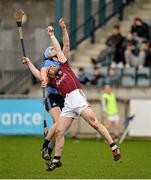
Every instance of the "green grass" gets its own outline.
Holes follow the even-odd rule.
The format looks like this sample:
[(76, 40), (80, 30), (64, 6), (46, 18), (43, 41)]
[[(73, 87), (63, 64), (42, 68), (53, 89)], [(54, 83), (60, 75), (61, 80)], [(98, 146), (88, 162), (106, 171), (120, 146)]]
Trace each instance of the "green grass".
[(88, 179), (117, 178), (121, 179), (124, 178), (134, 178), (138, 179), (151, 178), (151, 141), (126, 141), (121, 145), (120, 145), (122, 153), (122, 158), (120, 162), (114, 162), (111, 155), (110, 148), (103, 141), (99, 142), (94, 139), (80, 139), (78, 143), (73, 143), (71, 139), (67, 139), (64, 149), (62, 158), (63, 166), (59, 168), (52, 172), (47, 172), (44, 162), (41, 158), (40, 153), (40, 149), (43, 139), (42, 137), (31, 137), (27, 136), (21, 137), (12, 137), (9, 136), (5, 137), (0, 137), (0, 178), (7, 179), (59, 179), (76, 179), (85, 179), (90, 178)]

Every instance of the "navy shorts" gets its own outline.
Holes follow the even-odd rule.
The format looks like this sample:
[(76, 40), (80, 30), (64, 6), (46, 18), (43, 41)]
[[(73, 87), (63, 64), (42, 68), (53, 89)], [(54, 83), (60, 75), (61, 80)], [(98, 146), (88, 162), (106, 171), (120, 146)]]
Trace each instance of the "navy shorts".
[(55, 107), (60, 107), (61, 111), (64, 106), (64, 97), (59, 94), (50, 93), (46, 98), (45, 101), (45, 107), (48, 113), (49, 111), (49, 110)]

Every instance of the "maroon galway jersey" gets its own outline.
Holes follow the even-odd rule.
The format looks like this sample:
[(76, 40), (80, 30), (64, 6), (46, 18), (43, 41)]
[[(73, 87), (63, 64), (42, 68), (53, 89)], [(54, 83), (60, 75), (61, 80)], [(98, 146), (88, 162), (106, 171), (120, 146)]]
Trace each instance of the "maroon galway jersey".
[(55, 87), (59, 92), (60, 94), (64, 96), (69, 93), (76, 89), (81, 89), (80, 83), (72, 70), (69, 64), (68, 63), (68, 62), (63, 63), (65, 64), (60, 64), (60, 67), (58, 73), (55, 78), (51, 78), (49, 79), (49, 83), (48, 85)]

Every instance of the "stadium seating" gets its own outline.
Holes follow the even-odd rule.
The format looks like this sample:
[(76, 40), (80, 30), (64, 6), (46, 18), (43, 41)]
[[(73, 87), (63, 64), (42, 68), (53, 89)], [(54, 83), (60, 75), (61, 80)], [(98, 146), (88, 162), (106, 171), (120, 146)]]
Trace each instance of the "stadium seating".
[(143, 67), (145, 68), (138, 69), (137, 72), (137, 77), (142, 77), (149, 78), (150, 76), (150, 69), (147, 67)]
[(136, 69), (131, 67), (129, 68), (125, 68), (123, 71), (123, 77), (121, 79), (121, 85), (127, 87), (131, 87), (135, 86), (135, 81)]
[(132, 67), (128, 68), (125, 68), (123, 71), (123, 76), (127, 76), (135, 78), (136, 73), (136, 69)]
[(123, 77), (122, 77), (121, 81), (121, 85), (125, 87), (131, 87), (135, 86), (135, 78), (129, 76), (125, 76)]
[(116, 68), (116, 74), (117, 74), (121, 77), (123, 74), (123, 70), (120, 68)]
[(100, 78), (98, 82), (97, 86), (101, 87), (104, 86), (104, 79), (102, 78)]
[[(119, 77), (118, 83), (114, 83), (111, 77), (108, 76), (108, 66), (102, 66), (100, 69), (100, 73), (102, 77), (101, 76), (100, 80), (99, 80), (97, 85), (101, 87), (105, 84), (112, 84), (116, 86), (120, 86), (119, 85), (126, 87), (128, 87), (139, 86), (137, 87), (150, 86), (151, 84), (151, 80), (150, 78), (151, 72), (150, 68), (146, 67), (141, 68), (137, 70), (137, 69), (132, 67), (123, 69), (119, 68), (116, 68), (116, 75), (120, 76)], [(86, 69), (85, 70), (86, 76), (87, 76), (89, 80), (91, 80), (93, 76), (93, 70), (92, 68), (88, 68)]]
[(136, 85), (139, 86), (149, 86), (150, 84), (150, 69), (146, 67), (143, 68), (139, 69), (138, 68), (136, 75), (136, 81), (137, 79), (136, 83), (137, 81)]
[(149, 86), (150, 84), (150, 79), (141, 79), (141, 78), (137, 80), (137, 84), (135, 85), (139, 86), (143, 86), (141, 87), (145, 86)]
[(108, 67), (106, 66), (104, 66), (100, 68), (100, 74), (104, 77), (106, 77), (108, 73)]

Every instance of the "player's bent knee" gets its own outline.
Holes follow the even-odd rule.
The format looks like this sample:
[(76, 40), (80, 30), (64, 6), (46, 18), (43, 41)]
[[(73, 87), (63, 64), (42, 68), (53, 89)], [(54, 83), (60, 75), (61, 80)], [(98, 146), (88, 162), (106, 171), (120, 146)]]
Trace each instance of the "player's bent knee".
[(64, 134), (64, 132), (59, 128), (57, 128), (56, 131), (55, 135), (56, 134), (58, 136), (63, 136)]
[(89, 118), (89, 124), (94, 128), (97, 130), (99, 127), (100, 123), (99, 122), (95, 117), (91, 116)]
[(93, 127), (97, 130), (98, 129), (100, 125), (99, 121), (95, 120), (92, 124)]

